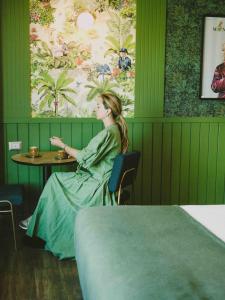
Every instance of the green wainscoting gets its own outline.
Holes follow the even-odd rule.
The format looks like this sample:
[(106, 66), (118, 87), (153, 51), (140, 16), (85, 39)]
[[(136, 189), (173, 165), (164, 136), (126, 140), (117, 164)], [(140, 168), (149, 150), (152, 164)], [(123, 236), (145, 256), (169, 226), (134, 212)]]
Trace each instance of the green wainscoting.
[[(135, 186), (135, 199), (132, 203), (141, 204), (193, 204), (216, 203), (224, 203), (225, 155), (225, 124), (222, 120), (202, 121), (197, 120), (192, 121), (163, 119), (147, 119), (143, 120), (129, 121), (129, 129), (130, 149), (140, 150), (142, 155), (138, 175)], [(37, 194), (41, 191), (42, 175), (40, 167), (30, 167), (16, 164), (10, 160), (12, 153), (7, 150), (7, 141), (12, 140), (23, 140), (23, 152), (27, 151), (29, 145), (35, 145), (39, 146), (41, 150), (48, 150), (51, 148), (48, 140), (49, 136), (55, 135), (63, 136), (66, 143), (71, 144), (79, 148), (86, 145), (89, 139), (98, 132), (102, 128), (101, 124), (95, 121), (86, 123), (82, 122), (71, 123), (67, 122), (55, 123), (51, 122), (41, 123), (8, 123), (4, 125), (5, 145), (5, 178), (7, 182), (14, 183), (23, 183), (37, 189)], [(69, 170), (65, 167), (57, 169), (55, 166), (54, 171), (61, 170)]]

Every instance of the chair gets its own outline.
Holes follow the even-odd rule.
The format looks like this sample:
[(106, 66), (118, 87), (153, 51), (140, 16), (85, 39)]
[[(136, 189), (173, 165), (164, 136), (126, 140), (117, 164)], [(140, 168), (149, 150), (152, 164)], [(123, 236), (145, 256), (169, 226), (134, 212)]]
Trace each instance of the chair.
[(118, 205), (120, 205), (121, 199), (121, 195), (123, 188), (127, 186), (132, 185), (136, 176), (137, 172), (138, 165), (140, 157), (140, 152), (138, 151), (132, 151), (134, 152), (130, 152), (123, 154), (121, 154), (117, 155), (114, 161), (113, 167), (110, 179), (109, 180), (108, 186), (109, 190), (112, 194), (114, 191), (117, 195), (117, 201)]
[(14, 184), (6, 184), (8, 185), (4, 185), (0, 186), (0, 206), (1, 208), (0, 213), (9, 213), (11, 214), (12, 226), (13, 229), (14, 245), (16, 251), (17, 249), (16, 237), (15, 232), (15, 222), (14, 218), (13, 205), (18, 205), (22, 204), (23, 200), (23, 187), (22, 185)]

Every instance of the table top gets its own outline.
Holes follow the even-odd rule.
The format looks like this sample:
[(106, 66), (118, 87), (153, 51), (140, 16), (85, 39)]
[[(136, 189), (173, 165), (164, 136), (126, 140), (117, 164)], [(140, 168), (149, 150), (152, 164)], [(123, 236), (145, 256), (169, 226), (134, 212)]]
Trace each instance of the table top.
[(72, 157), (64, 159), (57, 159), (57, 151), (42, 151), (41, 153), (40, 151), (40, 156), (36, 157), (28, 157), (29, 153), (22, 153), (13, 155), (11, 158), (14, 162), (21, 164), (38, 166), (57, 165), (63, 165), (75, 163), (76, 159)]

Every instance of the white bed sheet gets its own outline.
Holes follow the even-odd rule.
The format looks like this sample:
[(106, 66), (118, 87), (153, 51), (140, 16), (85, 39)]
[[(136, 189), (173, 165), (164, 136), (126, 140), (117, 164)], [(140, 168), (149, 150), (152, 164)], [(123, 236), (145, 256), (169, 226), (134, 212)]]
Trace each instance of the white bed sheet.
[(217, 204), (219, 205), (182, 205), (181, 208), (183, 209), (195, 219), (204, 226), (215, 235), (219, 238), (225, 242), (225, 205), (221, 205)]

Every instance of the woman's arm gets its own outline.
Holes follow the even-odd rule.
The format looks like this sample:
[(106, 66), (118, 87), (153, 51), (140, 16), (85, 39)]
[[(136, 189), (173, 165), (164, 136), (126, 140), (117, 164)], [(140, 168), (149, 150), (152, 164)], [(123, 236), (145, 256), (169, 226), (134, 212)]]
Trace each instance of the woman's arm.
[(71, 156), (75, 158), (76, 158), (77, 154), (79, 150), (71, 147), (64, 143), (63, 142), (59, 137), (54, 136), (50, 138), (50, 140), (51, 144), (60, 148), (64, 149), (65, 152)]

